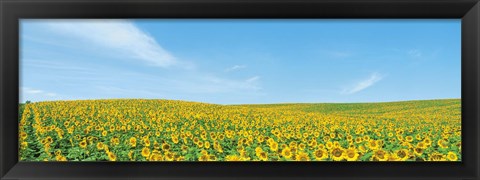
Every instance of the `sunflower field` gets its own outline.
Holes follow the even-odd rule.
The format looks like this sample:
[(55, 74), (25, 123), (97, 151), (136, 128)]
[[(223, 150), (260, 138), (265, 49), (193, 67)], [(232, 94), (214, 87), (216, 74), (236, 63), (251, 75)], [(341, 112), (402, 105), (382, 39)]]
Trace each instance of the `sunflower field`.
[(461, 161), (461, 99), (429, 100), (382, 103), (349, 103), (303, 104), (241, 105), (222, 105), (172, 100), (116, 99), (114, 100), (84, 100), (39, 102), (20, 105), (19, 128), (19, 161), (26, 161)]

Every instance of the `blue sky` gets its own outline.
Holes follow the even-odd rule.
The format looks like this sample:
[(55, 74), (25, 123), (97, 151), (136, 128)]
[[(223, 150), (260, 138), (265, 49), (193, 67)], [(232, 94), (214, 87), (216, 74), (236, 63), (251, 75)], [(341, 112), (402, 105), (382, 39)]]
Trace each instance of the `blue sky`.
[(376, 102), (427, 99), (461, 98), (460, 20), (176, 20), (21, 20), (20, 85), (20, 102), (83, 99), (136, 98), (161, 99), (174, 99), (224, 104), (311, 102)]

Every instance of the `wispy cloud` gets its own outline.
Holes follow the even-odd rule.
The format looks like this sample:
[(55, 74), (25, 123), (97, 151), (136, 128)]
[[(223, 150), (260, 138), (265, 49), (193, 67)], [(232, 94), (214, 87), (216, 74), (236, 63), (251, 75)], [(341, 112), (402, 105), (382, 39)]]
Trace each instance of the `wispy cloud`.
[(54, 97), (58, 95), (55, 93), (46, 93), (45, 95), (50, 97)]
[(45, 24), (47, 24), (48, 29), (60, 34), (66, 35), (70, 38), (75, 38), (79, 40), (78, 42), (83, 42), (104, 48), (102, 51), (110, 51), (114, 53), (120, 53), (128, 57), (140, 60), (152, 66), (167, 67), (178, 64), (182, 64), (173, 55), (158, 44), (154, 38), (134, 25), (132, 22), (121, 20), (70, 20), (66, 21), (62, 20), (52, 20)]
[(255, 92), (261, 89), (259, 81), (260, 77), (256, 76), (249, 78), (245, 80), (239, 80), (222, 78), (214, 76), (206, 76), (203, 78), (199, 79), (194, 83), (190, 85), (196, 85), (195, 91), (206, 93), (242, 93)]
[(39, 94), (44, 92), (42, 90), (27, 88), (23, 88), (23, 92), (24, 92), (28, 94)]
[[(27, 97), (22, 97), (23, 99), (27, 100), (31, 100), (39, 98), (42, 99), (47, 99), (58, 96), (57, 94), (52, 92), (48, 92), (44, 90), (32, 88), (26, 87), (21, 87), (20, 90), (20, 94)], [(33, 98), (31, 99), (25, 99), (26, 98)]]
[(117, 94), (135, 96), (143, 96), (147, 97), (151, 96), (156, 97), (164, 97), (165, 95), (161, 93), (157, 92), (150, 91), (146, 90), (132, 89), (123, 88), (112, 86), (96, 86), (96, 89), (100, 90), (104, 92), (108, 92), (110, 94)]
[(332, 51), (328, 53), (330, 54), (329, 55), (334, 58), (343, 58), (350, 57), (351, 55), (351, 53), (344, 51)]
[(261, 78), (259, 76), (256, 76), (252, 77), (246, 80), (247, 83), (253, 83), (259, 80)]
[(248, 66), (244, 65), (235, 65), (231, 67), (225, 69), (225, 72), (229, 72), (237, 70), (246, 68)]
[(22, 64), (22, 66), (35, 68), (38, 69), (44, 69), (50, 71), (66, 71), (70, 73), (77, 73), (88, 74), (97, 75), (98, 73), (93, 70), (94, 69), (84, 67), (77, 64), (69, 64), (54, 60), (50, 60), (30, 59), (23, 59)]
[[(23, 78), (29, 79), (23, 83), (35, 82), (39, 79), (52, 79), (47, 89), (63, 90), (61, 95), (39, 89), (23, 88), (22, 97), (28, 100), (40, 101), (44, 100), (78, 98), (82, 99), (89, 98), (141, 97), (160, 98), (167, 98), (204, 97), (198, 94), (234, 94), (239, 96), (246, 95), (259, 94), (261, 89), (260, 77), (253, 74), (242, 78), (224, 77), (220, 74), (196, 68), (194, 63), (184, 59), (180, 59), (160, 46), (154, 38), (137, 27), (132, 22), (119, 20), (76, 20), (70, 21), (56, 20), (42, 21), (41, 26), (46, 33), (42, 36), (28, 36), (27, 41), (32, 41), (31, 37), (40, 39), (34, 39), (35, 43), (45, 40), (46, 45), (61, 48), (79, 49), (89, 51), (84, 58), (81, 53), (77, 56), (31, 56), (35, 57), (42, 57), (42, 59), (29, 58), (21, 59), (24, 70), (33, 69), (40, 74), (24, 74)], [(106, 55), (108, 59), (130, 60), (135, 59), (136, 64), (150, 65), (164, 68), (177, 67), (182, 67), (182, 69), (166, 69), (162, 71), (143, 71), (134, 69), (146, 67), (135, 67), (130, 70), (118, 69), (114, 66), (109, 66), (109, 62), (95, 62), (89, 61), (90, 56), (96, 57), (98, 55), (102, 56)], [(237, 71), (248, 67), (242, 64), (237, 64), (223, 70), (227, 72)], [(64, 91), (66, 84), (70, 88), (75, 88), (68, 92)], [(137, 87), (142, 87), (140, 91)]]
[(353, 87), (346, 89), (345, 89), (341, 92), (344, 94), (353, 94), (361, 91), (369, 87), (370, 87), (378, 82), (383, 79), (383, 76), (378, 73), (372, 73), (368, 78), (355, 83)]
[(423, 56), (423, 54), (420, 50), (416, 49), (410, 49), (412, 50), (408, 50), (407, 53), (410, 57), (417, 58), (419, 58)]

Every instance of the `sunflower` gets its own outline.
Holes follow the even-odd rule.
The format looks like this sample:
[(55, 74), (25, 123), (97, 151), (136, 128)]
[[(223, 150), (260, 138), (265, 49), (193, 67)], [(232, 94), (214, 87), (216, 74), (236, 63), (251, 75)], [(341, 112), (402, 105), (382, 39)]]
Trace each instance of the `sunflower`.
[(117, 159), (116, 155), (112, 152), (107, 152), (108, 157), (109, 161), (116, 161)]
[(162, 145), (162, 149), (166, 151), (168, 151), (170, 149), (170, 145), (167, 143), (163, 143)]
[(170, 152), (165, 152), (164, 159), (168, 161), (173, 161), (175, 158), (174, 154)]
[(131, 137), (129, 140), (129, 143), (131, 147), (136, 147), (136, 143), (137, 141), (135, 137)]
[(276, 152), (278, 149), (278, 143), (276, 142), (272, 142), (272, 144), (271, 142), (269, 146), (271, 151)]
[(198, 137), (195, 137), (193, 140), (194, 143), (196, 144), (200, 141)]
[(409, 152), (405, 149), (400, 149), (402, 150), (397, 150), (394, 154), (399, 160), (404, 161), (408, 159), (409, 157)]
[(323, 160), (327, 158), (328, 158), (328, 153), (323, 149), (316, 149), (318, 150), (314, 151), (314, 155), (316, 160)]
[(96, 146), (98, 150), (103, 150), (104, 148), (104, 144), (102, 142), (98, 142)]
[(205, 154), (203, 154), (199, 157), (198, 161), (208, 161), (209, 160), (209, 156)]
[(350, 148), (346, 149), (345, 155), (345, 159), (348, 161), (354, 161), (358, 160), (359, 155), (356, 149), (354, 148)]
[(299, 152), (295, 157), (295, 160), (298, 161), (310, 161), (310, 159), (307, 153), (303, 152)]
[(294, 136), (298, 139), (301, 139), (302, 138), (302, 134), (298, 133)]
[(296, 148), (297, 146), (297, 142), (295, 141), (293, 141), (289, 143), (289, 147), (292, 148)]
[(421, 156), (423, 153), (423, 149), (418, 147), (414, 148), (414, 154), (417, 156)]
[(61, 150), (55, 150), (54, 154), (57, 156), (61, 155), (62, 151), (61, 153)]
[(332, 137), (332, 139), (336, 137), (336, 134), (335, 133), (330, 133), (329, 135), (331, 139)]
[(265, 152), (260, 152), (259, 155), (259, 159), (263, 161), (267, 161), (268, 159), (268, 154)]
[(179, 142), (179, 138), (177, 136), (173, 136), (172, 138), (172, 142), (176, 144)]
[(332, 149), (333, 147), (333, 143), (329, 141), (330, 142), (327, 142), (325, 146), (326, 146), (327, 149)]
[(159, 143), (156, 141), (154, 141), (153, 146), (155, 150), (159, 150), (161, 148)]
[(133, 160), (133, 155), (134, 151), (130, 150), (128, 154), (129, 159), (132, 160)]
[(317, 147), (319, 149), (325, 149), (326, 148), (324, 144), (318, 144)]
[(86, 140), (84, 140), (80, 142), (79, 145), (81, 148), (86, 148), (87, 144)]
[(423, 149), (426, 149), (427, 147), (427, 146), (424, 142), (420, 142), (416, 144), (418, 145), (416, 147)]
[(340, 147), (336, 147), (332, 149), (331, 152), (331, 158), (335, 161), (340, 161), (344, 160), (344, 150)]
[(53, 143), (53, 140), (49, 135), (46, 139), (47, 142), (49, 143)]
[(338, 141), (334, 141), (333, 144), (334, 149), (336, 147), (341, 147), (340, 143)]
[(386, 135), (389, 137), (393, 137), (395, 135), (391, 132), (390, 132)]
[(378, 145), (377, 141), (373, 140), (370, 140), (367, 144), (368, 148), (372, 150), (378, 150), (379, 148), (379, 143)]
[(282, 150), (281, 155), (287, 159), (290, 159), (292, 156), (293, 155), (290, 148), (288, 147), (286, 147)]
[(226, 161), (242, 161), (242, 158), (240, 156), (236, 155), (227, 155), (225, 158)]
[(27, 148), (28, 144), (28, 142), (22, 142), (21, 145), (22, 150), (23, 149)]
[(322, 138), (324, 142), (328, 142), (330, 139), (330, 137), (329, 136), (325, 136)]
[(145, 157), (146, 158), (148, 158), (150, 155), (150, 149), (146, 147), (144, 147), (141, 152), (141, 155)]
[(416, 136), (415, 136), (417, 140), (421, 140), (422, 139), (420, 134), (416, 134)]
[(145, 146), (149, 147), (151, 144), (151, 143), (148, 137), (147, 137), (143, 139)]
[(102, 149), (106, 152), (109, 152), (109, 148), (108, 145), (104, 144), (104, 148)]
[(446, 156), (447, 160), (452, 161), (457, 161), (458, 159), (457, 155), (456, 154), (452, 152), (448, 152)]
[(303, 138), (306, 138), (310, 135), (308, 133), (303, 133)]
[(208, 158), (209, 161), (216, 161), (217, 159), (215, 155), (209, 155)]
[(263, 150), (260, 146), (259, 146), (255, 148), (255, 152), (258, 157), (259, 155), (259, 153), (264, 151)]
[(263, 143), (264, 142), (264, 138), (262, 136), (258, 136), (257, 139), (257, 140), (259, 143)]
[(219, 140), (222, 140), (226, 137), (222, 134), (220, 134), (218, 137)]
[(221, 145), (219, 144), (217, 145), (213, 148), (219, 152), (219, 153), (223, 153), (223, 149)]
[(185, 157), (183, 156), (179, 156), (174, 160), (177, 161), (185, 161)]
[(437, 152), (433, 152), (433, 154), (432, 152), (428, 158), (429, 161), (444, 161), (446, 160), (445, 155), (442, 154)]
[(395, 154), (391, 154), (393, 155), (390, 155), (387, 161), (401, 161)]
[(389, 158), (389, 156), (387, 152), (381, 149), (374, 151), (374, 153), (372, 157), (374, 160), (383, 161), (387, 161)]
[(113, 137), (110, 142), (111, 142), (111, 145), (114, 146), (118, 145), (120, 141), (118, 137)]
[(359, 144), (360, 143), (364, 140), (360, 137), (356, 137), (355, 139), (355, 143)]
[(184, 154), (185, 153), (188, 151), (188, 146), (183, 145), (181, 146), (181, 150)]
[(27, 138), (27, 133), (23, 132), (21, 132), (20, 135), (21, 139), (23, 140)]
[(422, 141), (428, 146), (430, 146), (432, 143), (431, 139), (428, 137), (427, 137)]
[(411, 136), (406, 136), (405, 139), (407, 142), (412, 142), (413, 141), (413, 137)]
[(447, 141), (443, 139), (439, 139), (437, 142), (437, 145), (441, 148), (443, 149), (448, 148), (448, 142)]
[(58, 155), (55, 157), (56, 161), (67, 161), (66, 157), (64, 156)]
[(300, 143), (298, 146), (299, 150), (304, 150), (306, 147), (307, 146), (303, 143)]
[(359, 151), (363, 153), (365, 153), (367, 150), (364, 145), (360, 145), (358, 148)]
[(363, 137), (364, 142), (365, 141), (370, 141), (370, 136), (366, 135)]
[(152, 152), (149, 158), (149, 161), (163, 161), (163, 158), (161, 154), (157, 152), (153, 152), (153, 154)]
[(200, 148), (202, 148), (204, 145), (205, 144), (201, 141), (197, 143), (197, 146)]

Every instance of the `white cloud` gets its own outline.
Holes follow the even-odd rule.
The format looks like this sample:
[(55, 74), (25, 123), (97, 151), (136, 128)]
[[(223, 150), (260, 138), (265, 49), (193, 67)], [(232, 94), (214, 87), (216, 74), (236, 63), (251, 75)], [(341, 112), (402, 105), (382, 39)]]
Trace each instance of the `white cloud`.
[(353, 94), (363, 90), (373, 85), (383, 79), (383, 77), (378, 73), (372, 73), (368, 78), (360, 81), (355, 84), (352, 88), (344, 89), (343, 94)]
[(57, 96), (56, 95), (55, 93), (46, 93), (46, 96), (53, 97)]
[(333, 51), (329, 53), (331, 57), (336, 58), (343, 58), (350, 57), (351, 55), (351, 53), (339, 51)]
[(21, 87), (20, 90), (20, 98), (21, 102), (25, 100), (45, 100), (59, 96), (55, 93), (51, 92), (47, 92), (43, 90), (39, 89), (32, 88), (26, 87)]
[(207, 93), (225, 93), (230, 92), (228, 93), (239, 92), (244, 93), (251, 92), (255, 92), (261, 89), (258, 81), (260, 78), (259, 76), (255, 76), (242, 81), (243, 80), (238, 80), (221, 78), (214, 76), (206, 76), (199, 79), (194, 83), (190, 85), (195, 86), (194, 90), (198, 92)]
[(408, 51), (407, 54), (412, 57), (417, 58), (419, 58), (423, 56), (422, 52), (416, 49), (412, 49)]
[(225, 68), (225, 72), (229, 72), (245, 68), (248, 66), (245, 65), (235, 65), (233, 66), (226, 69)]
[(168, 67), (179, 63), (174, 56), (158, 44), (155, 39), (148, 34), (137, 27), (132, 22), (121, 20), (70, 20), (66, 21), (62, 20), (53, 20), (46, 23), (49, 29), (59, 34), (62, 34), (70, 38), (72, 37), (78, 39), (79, 43), (83, 41), (89, 44), (106, 48), (98, 51), (109, 51), (112, 53), (120, 53), (129, 57), (143, 61), (149, 65), (163, 67)]
[(159, 97), (163, 97), (164, 95), (158, 92), (156, 92), (145, 90), (141, 90), (133, 88), (131, 89), (123, 88), (112, 86), (97, 86), (95, 87), (103, 92), (106, 92), (110, 94), (121, 94), (129, 96), (142, 96), (149, 97), (147, 96)]
[(42, 90), (27, 88), (23, 88), (23, 92), (24, 92), (28, 94), (39, 94), (44, 92)]
[[(185, 95), (195, 97), (203, 93), (211, 93), (258, 94), (261, 89), (258, 76), (250, 76), (250, 78), (232, 79), (210, 72), (206, 72), (196, 68), (194, 63), (177, 59), (174, 55), (162, 48), (153, 37), (144, 32), (129, 21), (115, 20), (56, 20), (46, 21), (42, 20), (40, 24), (49, 34), (43, 35), (46, 39), (50, 38), (56, 44), (45, 43), (52, 45), (84, 50), (93, 50), (101, 55), (121, 57), (117, 59), (134, 59), (139, 63), (162, 67), (182, 67), (182, 71), (162, 71), (158, 73), (136, 71), (118, 70), (109, 66), (101, 66), (101, 63), (84, 63), (81, 57), (69, 58), (64, 60), (58, 57), (51, 58), (42, 56), (43, 59), (24, 59), (22, 62), (25, 67), (43, 71), (41, 79), (55, 78), (55, 83), (61, 83), (62, 87), (68, 84), (72, 87), (80, 87), (85, 95), (80, 98), (94, 98), (95, 91), (109, 92), (106, 97), (134, 97), (138, 96), (155, 98), (164, 97), (174, 97), (181, 98)], [(64, 96), (69, 93), (76, 94), (77, 89), (59, 94), (36, 89), (23, 88), (22, 99), (38, 101), (68, 98), (72, 98), (76, 96)], [(236, 71), (247, 67), (246, 65), (238, 64), (224, 70), (225, 72)], [(34, 77), (30, 73), (27, 79)], [(129, 84), (122, 88), (121, 84)], [(86, 86), (89, 90), (83, 90)], [(137, 87), (142, 87), (140, 91)]]
[(259, 80), (261, 78), (259, 76), (256, 76), (252, 77), (246, 80), (247, 83), (253, 83)]
[(75, 73), (90, 74), (97, 74), (94, 70), (94, 69), (83, 67), (77, 64), (73, 64), (63, 63), (61, 61), (57, 61), (53, 59), (49, 60), (31, 59), (23, 59), (21, 63), (22, 63), (22, 66), (36, 68), (37, 70), (40, 69), (48, 69), (48, 71), (66, 71), (70, 73), (75, 72)]

